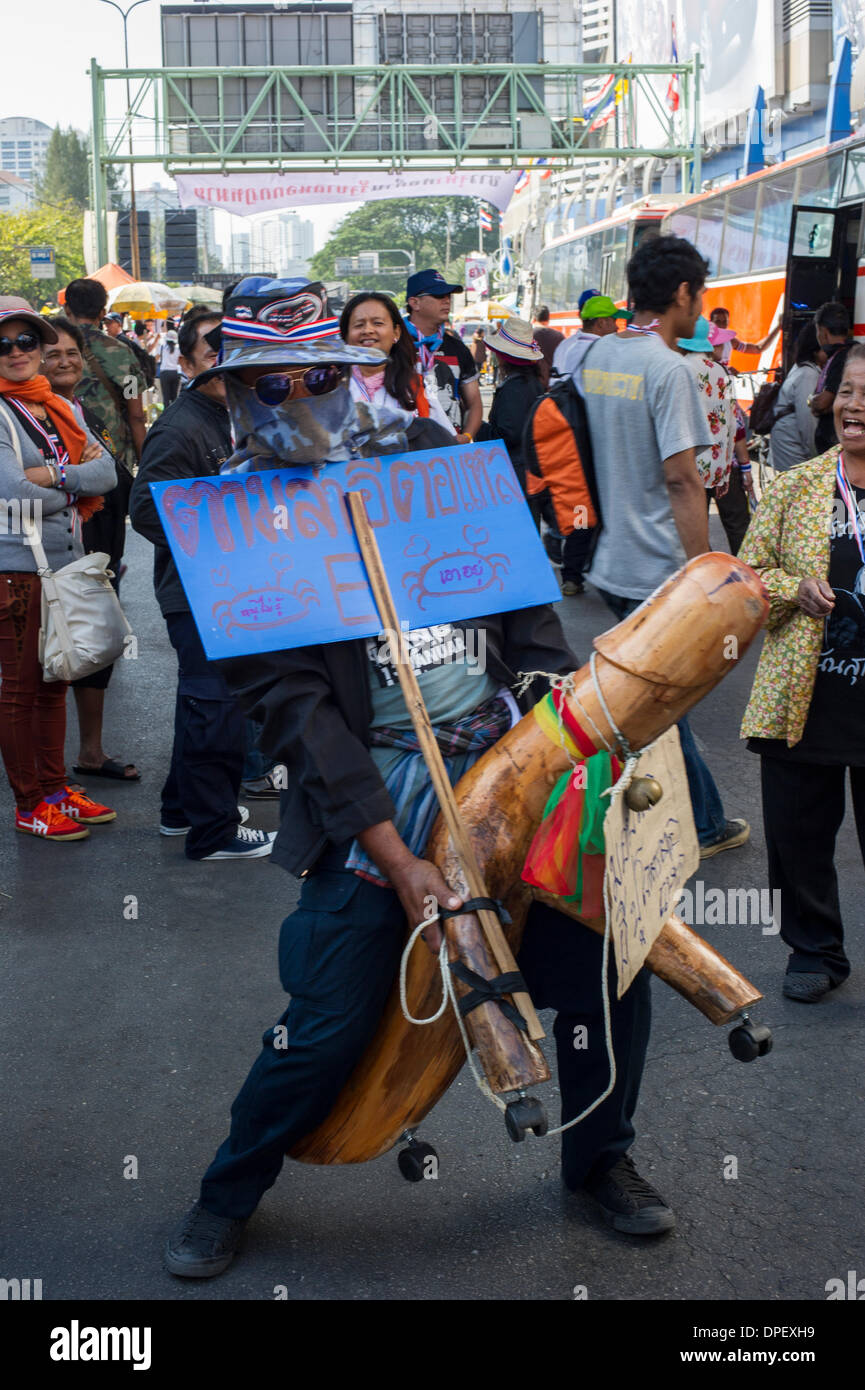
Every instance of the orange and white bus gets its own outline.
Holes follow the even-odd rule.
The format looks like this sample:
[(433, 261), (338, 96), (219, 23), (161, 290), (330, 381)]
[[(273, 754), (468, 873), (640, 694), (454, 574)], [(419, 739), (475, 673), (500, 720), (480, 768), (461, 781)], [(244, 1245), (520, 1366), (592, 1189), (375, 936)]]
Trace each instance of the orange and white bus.
[(681, 203), (664, 218), (661, 231), (687, 237), (707, 259), (711, 268), (704, 298), (704, 314), (723, 306), (729, 311), (730, 324), (741, 341), (758, 342), (780, 321), (784, 340), (775, 338), (758, 360), (753, 354), (732, 353), (731, 365), (745, 373), (780, 365), (789, 366), (799, 331), (824, 301), (838, 300), (846, 305), (857, 337), (865, 336), (865, 140), (855, 137), (792, 159)]
[(532, 298), (535, 311), (543, 304), (550, 308), (550, 325), (567, 335), (581, 327), (577, 304), (584, 290), (592, 287), (624, 307), (627, 300), (626, 265), (641, 238), (649, 231), (657, 232), (664, 217), (680, 199), (667, 196), (646, 198), (617, 210), (609, 217), (552, 240), (538, 256), (535, 268)]

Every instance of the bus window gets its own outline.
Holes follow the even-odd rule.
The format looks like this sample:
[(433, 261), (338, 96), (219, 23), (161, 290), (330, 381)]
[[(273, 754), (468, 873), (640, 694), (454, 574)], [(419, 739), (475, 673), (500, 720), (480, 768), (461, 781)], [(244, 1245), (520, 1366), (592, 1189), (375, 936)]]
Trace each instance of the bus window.
[(557, 310), (563, 310), (570, 307), (567, 295), (567, 283), (568, 265), (571, 247), (565, 243), (556, 247), (554, 253), (554, 275), (553, 300), (547, 301), (551, 309), (554, 302)]
[(700, 205), (700, 216), (696, 243), (699, 251), (709, 263), (709, 272), (712, 277), (719, 275), (719, 264), (721, 256), (726, 204), (726, 197), (722, 195), (708, 200)]
[[(692, 244), (696, 244), (698, 217), (698, 209), (690, 210), (681, 209), (676, 211), (669, 217), (666, 228), (668, 233), (689, 240)], [(635, 230), (635, 244), (637, 235)]]
[(602, 243), (603, 239), (601, 233), (594, 233), (586, 238), (587, 246), (586, 273), (586, 287), (599, 288), (602, 269)]
[(806, 164), (799, 171), (799, 184), (796, 194), (796, 204), (832, 207), (837, 205), (843, 160), (843, 155), (836, 155), (827, 159), (822, 158)]
[(796, 171), (789, 171), (762, 182), (761, 195), (751, 271), (781, 268), (786, 264), (791, 222), (793, 193)]
[(555, 306), (554, 290), (554, 251), (547, 250), (541, 253), (538, 281), (538, 297), (540, 302), (548, 305), (552, 310)]
[(727, 196), (727, 216), (722, 255), (717, 273), (722, 276), (739, 276), (748, 274), (750, 268), (758, 185), (754, 183), (730, 190)]
[(627, 223), (621, 223), (608, 231), (604, 241), (602, 282), (600, 286), (602, 294), (608, 295), (615, 300), (624, 297), (625, 293), (628, 229)]
[(843, 199), (865, 199), (865, 150), (861, 149), (848, 151), (844, 182)]
[[(633, 229), (630, 255), (634, 252), (644, 237), (648, 234), (659, 234), (662, 220), (658, 218), (643, 218), (632, 224)], [(685, 236), (691, 239), (693, 232), (696, 228), (696, 215), (691, 217), (692, 227), (692, 232), (676, 232), (677, 235)]]

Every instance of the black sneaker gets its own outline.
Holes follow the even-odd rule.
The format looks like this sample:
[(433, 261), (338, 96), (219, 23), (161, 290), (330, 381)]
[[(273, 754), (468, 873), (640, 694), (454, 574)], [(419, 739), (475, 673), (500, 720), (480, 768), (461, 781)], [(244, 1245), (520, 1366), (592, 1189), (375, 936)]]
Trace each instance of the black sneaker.
[(608, 1223), (616, 1230), (634, 1235), (655, 1235), (671, 1230), (675, 1225), (674, 1213), (649, 1182), (639, 1175), (632, 1160), (625, 1155), (596, 1182), (584, 1188), (601, 1207)]
[(208, 1212), (197, 1201), (166, 1243), (164, 1260), (167, 1270), (175, 1276), (186, 1278), (209, 1278), (221, 1274), (231, 1262), (240, 1242), (248, 1220), (222, 1217)]
[(701, 860), (711, 857), (722, 851), (740, 846), (750, 838), (750, 827), (747, 821), (741, 818), (726, 820), (724, 829), (716, 839), (706, 844), (700, 845), (699, 852)]
[(821, 972), (788, 972), (785, 976), (782, 992), (785, 997), (801, 1002), (816, 1003), (834, 987), (833, 983), (829, 975)]

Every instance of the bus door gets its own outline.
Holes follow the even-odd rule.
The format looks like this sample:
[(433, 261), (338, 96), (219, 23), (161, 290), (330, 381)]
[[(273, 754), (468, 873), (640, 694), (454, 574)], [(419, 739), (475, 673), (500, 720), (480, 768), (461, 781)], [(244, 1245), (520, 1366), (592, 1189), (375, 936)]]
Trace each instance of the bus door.
[(785, 372), (792, 364), (794, 346), (799, 333), (821, 305), (837, 297), (840, 285), (842, 241), (846, 226), (846, 217), (835, 209), (797, 205), (793, 210), (787, 265), (786, 290), (783, 325), (784, 363)]

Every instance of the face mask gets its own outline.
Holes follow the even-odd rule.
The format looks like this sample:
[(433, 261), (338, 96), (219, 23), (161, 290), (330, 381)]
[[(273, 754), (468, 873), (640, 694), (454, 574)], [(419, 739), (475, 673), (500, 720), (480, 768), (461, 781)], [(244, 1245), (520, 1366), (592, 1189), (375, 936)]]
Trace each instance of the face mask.
[(225, 373), (227, 401), (238, 449), (222, 471), (252, 472), (260, 468), (347, 461), (354, 457), (397, 452), (407, 449), (405, 431), (413, 417), (409, 412), (390, 406), (377, 407), (365, 402), (355, 403), (346, 384), (322, 396), (287, 401), (277, 406), (264, 405), (251, 388), (244, 385), (231, 373)]

